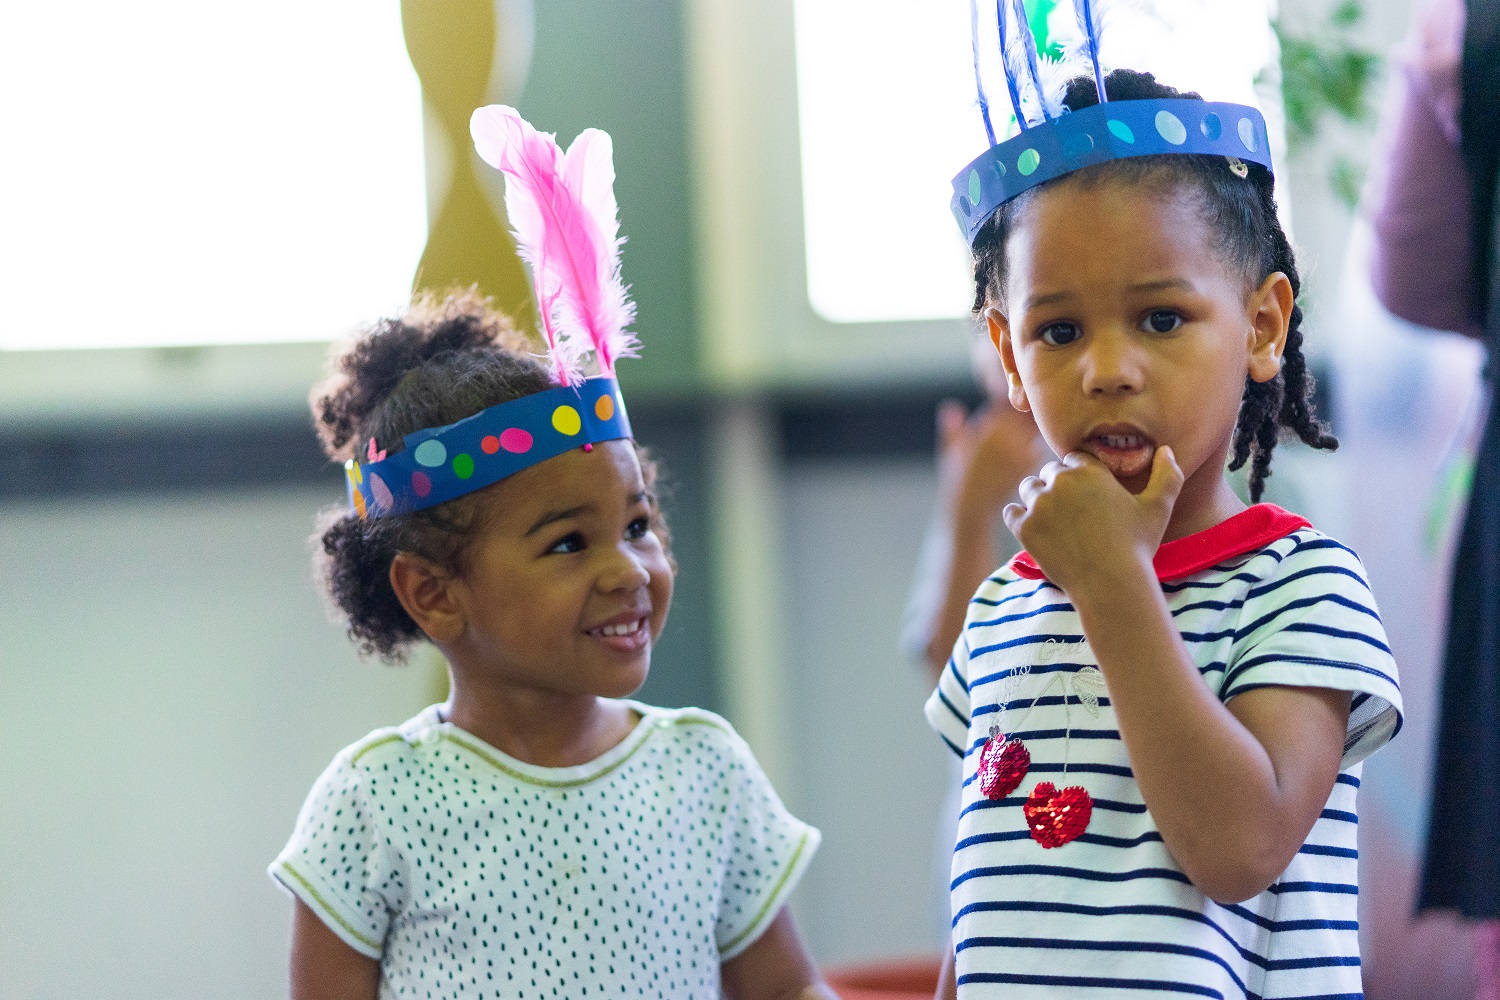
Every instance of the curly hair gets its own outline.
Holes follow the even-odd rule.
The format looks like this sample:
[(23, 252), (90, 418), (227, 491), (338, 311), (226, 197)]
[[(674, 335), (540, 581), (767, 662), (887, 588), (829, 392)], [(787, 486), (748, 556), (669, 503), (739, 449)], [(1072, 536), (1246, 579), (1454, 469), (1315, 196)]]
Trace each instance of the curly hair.
[[(404, 316), (379, 320), (333, 360), (331, 376), (312, 391), (311, 404), (320, 441), (328, 458), (341, 462), (354, 456), (367, 441), (392, 454), (402, 450), (404, 437), (416, 430), (450, 424), (496, 405), (555, 387), (550, 374), (537, 359), (533, 344), (473, 289), (419, 297)], [(359, 518), (340, 506), (322, 514), (315, 538), (319, 573), (329, 596), (362, 654), (400, 662), (424, 634), (399, 601), (388, 576), (397, 552), (413, 552), (451, 572), (462, 573), (465, 548), (479, 522), (475, 493), (424, 510), (397, 516)], [(670, 537), (656, 498), (657, 465), (643, 448), (636, 446), (652, 513), (652, 525), (670, 556)]]
[[(1243, 269), (1256, 287), (1276, 271), (1287, 275), (1295, 300), (1301, 288), (1293, 250), (1279, 221), (1270, 171), (1249, 162), (1247, 178), (1235, 176), (1225, 157), (1175, 154), (1125, 159), (1098, 164), (1066, 176), (1069, 181), (1090, 185), (1116, 180), (1171, 189), (1187, 188), (1198, 196), (1198, 206), (1219, 254), (1232, 266)], [(1264, 383), (1247, 377), (1233, 440), (1231, 471), (1251, 461), (1249, 488), (1252, 501), (1259, 501), (1270, 472), (1272, 454), (1284, 429), (1314, 448), (1334, 450), (1338, 443), (1313, 410), (1314, 383), (1303, 354), (1302, 309), (1294, 303), (1279, 374)], [(1038, 189), (1033, 189), (998, 208), (977, 235), (974, 245), (975, 314), (992, 302), (1003, 306), (1003, 290), (1007, 277), (1006, 242), (1019, 215)], [(1198, 94), (1181, 92), (1157, 82), (1151, 74), (1115, 69), (1104, 81), (1110, 100), (1166, 98), (1202, 99)], [(1094, 80), (1081, 76), (1069, 84), (1065, 104), (1075, 111), (1098, 103)], [(1059, 183), (1063, 177), (1038, 187)]]

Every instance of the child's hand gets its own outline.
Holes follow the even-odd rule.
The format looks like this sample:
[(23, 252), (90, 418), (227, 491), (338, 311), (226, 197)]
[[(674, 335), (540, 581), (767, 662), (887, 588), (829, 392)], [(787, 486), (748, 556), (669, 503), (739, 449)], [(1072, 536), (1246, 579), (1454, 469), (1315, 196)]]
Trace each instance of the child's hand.
[(1002, 512), (1005, 522), (1050, 581), (1069, 592), (1092, 585), (1106, 585), (1132, 572), (1151, 571), (1151, 561), (1160, 544), (1184, 479), (1169, 446), (1159, 446), (1154, 453), (1150, 479), (1142, 493), (1133, 496), (1098, 459), (1077, 450), (1043, 467), (1038, 476), (1025, 478), (1018, 489), (1021, 502), (1008, 504)]

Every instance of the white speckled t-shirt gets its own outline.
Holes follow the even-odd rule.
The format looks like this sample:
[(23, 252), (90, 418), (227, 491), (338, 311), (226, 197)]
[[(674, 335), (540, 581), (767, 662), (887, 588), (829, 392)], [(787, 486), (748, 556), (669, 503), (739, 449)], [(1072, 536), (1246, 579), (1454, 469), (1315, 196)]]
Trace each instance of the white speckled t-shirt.
[(315, 784), (300, 812), (294, 833), (268, 872), (352, 948), (381, 962), (380, 998), (717, 997), (720, 964), (749, 946), (776, 916), (816, 850), (820, 833), (788, 814), (744, 742), (722, 718), (700, 709), (663, 710), (631, 702), (642, 718), (624, 741), (587, 765), (550, 769), (523, 763), (441, 719), (435, 705), (398, 727), (378, 730), (339, 753)]

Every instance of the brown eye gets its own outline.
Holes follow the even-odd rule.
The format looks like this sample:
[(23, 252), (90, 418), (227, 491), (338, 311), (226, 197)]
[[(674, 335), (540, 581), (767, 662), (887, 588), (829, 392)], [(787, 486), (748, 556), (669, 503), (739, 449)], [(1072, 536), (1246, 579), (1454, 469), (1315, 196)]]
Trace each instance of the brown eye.
[(559, 539), (547, 550), (547, 554), (570, 554), (582, 551), (585, 546), (583, 536), (577, 532), (572, 532)]
[(1144, 326), (1151, 332), (1162, 334), (1169, 333), (1180, 327), (1184, 321), (1181, 315), (1174, 311), (1162, 309), (1152, 311), (1146, 318)]
[(1081, 335), (1081, 330), (1073, 323), (1064, 322), (1050, 324), (1042, 328), (1038, 333), (1038, 339), (1052, 346), (1065, 346), (1077, 340)]

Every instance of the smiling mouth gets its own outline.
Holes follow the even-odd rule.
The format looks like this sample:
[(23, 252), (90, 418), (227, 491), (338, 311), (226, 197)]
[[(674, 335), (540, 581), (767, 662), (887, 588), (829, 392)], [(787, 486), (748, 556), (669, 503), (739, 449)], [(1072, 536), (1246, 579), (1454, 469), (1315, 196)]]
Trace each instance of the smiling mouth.
[(620, 623), (610, 623), (587, 630), (585, 634), (602, 642), (606, 645), (625, 652), (635, 651), (643, 647), (649, 640), (648, 615)]

